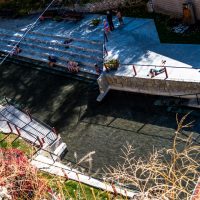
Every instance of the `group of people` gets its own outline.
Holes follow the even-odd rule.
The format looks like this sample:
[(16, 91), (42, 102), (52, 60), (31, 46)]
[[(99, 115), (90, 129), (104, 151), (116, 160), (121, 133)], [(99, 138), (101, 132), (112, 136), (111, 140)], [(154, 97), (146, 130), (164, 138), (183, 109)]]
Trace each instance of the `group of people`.
[[(74, 73), (78, 73), (79, 72), (79, 68), (78, 64), (79, 66), (78, 62), (72, 61), (68, 61), (67, 66), (66, 66), (68, 71)], [(57, 61), (57, 59), (56, 58), (52, 56), (48, 56), (48, 59), (49, 63), (48, 63), (50, 67), (54, 67)]]
[[(68, 61), (67, 65), (66, 67), (69, 72), (74, 73), (78, 73), (79, 71), (79, 66), (78, 62), (72, 61)], [(49, 62), (50, 63), (48, 63), (50, 67), (54, 67), (57, 61), (57, 59), (55, 57), (51, 56), (48, 57)], [(69, 43), (70, 43), (74, 40), (72, 39), (66, 39), (64, 42), (65, 46), (66, 44), (65, 48), (69, 48), (69, 45), (68, 47)]]
[(124, 25), (124, 23), (122, 15), (120, 10), (119, 9), (116, 11), (112, 11), (114, 10), (107, 11), (107, 19), (104, 19), (103, 24), (104, 22), (104, 30), (106, 34), (115, 29), (113, 22), (113, 13), (116, 13), (116, 15), (118, 19), (120, 26)]

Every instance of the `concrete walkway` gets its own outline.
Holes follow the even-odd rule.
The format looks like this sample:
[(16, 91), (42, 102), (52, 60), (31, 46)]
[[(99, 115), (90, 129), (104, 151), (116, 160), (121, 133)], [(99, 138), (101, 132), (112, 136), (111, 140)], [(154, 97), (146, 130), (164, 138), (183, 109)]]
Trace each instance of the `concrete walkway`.
[[(153, 20), (149, 19), (124, 18), (125, 25), (120, 27), (116, 18), (114, 18), (115, 30), (108, 35), (108, 41), (105, 46), (108, 52), (107, 60), (118, 58), (120, 63), (119, 69), (114, 72), (104, 73), (105, 80), (107, 76), (110, 80), (106, 84), (102, 79), (99, 83), (101, 94), (98, 99), (100, 101), (110, 89), (114, 89), (118, 90), (172, 96), (176, 95), (197, 94), (200, 92), (199, 84), (200, 80), (200, 74), (199, 70), (200, 57), (198, 56), (200, 52), (200, 45), (162, 44), (160, 43), (156, 28)], [(89, 77), (93, 79), (98, 78), (94, 68), (94, 64), (102, 65), (102, 59), (99, 53), (102, 49), (101, 44), (100, 46), (94, 45), (94, 41), (99, 44), (103, 42), (103, 24), (96, 27), (91, 26), (91, 22), (93, 18), (105, 19), (106, 17), (102, 15), (86, 15), (84, 19), (76, 23), (68, 21), (64, 21), (60, 23), (50, 20), (39, 23), (35, 28), (33, 34), (28, 35), (25, 41), (21, 43), (23, 50), (21, 55), (29, 59), (41, 60), (43, 62), (47, 62), (47, 56), (51, 55), (59, 57), (58, 70), (66, 68), (66, 63), (70, 60), (78, 61), (82, 64), (80, 77)], [(1, 20), (0, 31), (0, 33), (3, 37), (0, 42), (0, 46), (6, 53), (9, 50), (31, 23), (31, 18), (13, 20)], [(148, 76), (150, 69), (160, 69), (162, 59), (166, 61), (165, 65), (167, 74), (162, 73), (152, 78)], [(69, 38), (75, 38), (72, 45), (67, 50), (62, 47), (64, 37)], [(140, 81), (142, 89), (137, 85), (130, 83), (135, 78)], [(174, 84), (179, 88), (181, 83), (182, 90), (178, 91)], [(152, 90), (150, 90), (156, 81), (157, 86)], [(190, 83), (190, 88), (187, 88), (187, 83)], [(134, 65), (136, 73), (132, 70)], [(159, 90), (161, 83), (163, 88)], [(115, 81), (114, 85), (109, 83)], [(8, 30), (13, 28), (13, 32)], [(84, 41), (92, 41), (90, 42), (82, 42)], [(56, 42), (56, 46), (52, 45)], [(126, 81), (128, 85), (124, 84)], [(25, 27), (25, 21), (27, 24)], [(104, 92), (102, 89), (104, 86)]]
[(116, 29), (107, 36), (109, 40), (106, 46), (109, 52), (109, 58), (119, 58), (120, 63), (127, 64), (134, 64), (132, 63), (143, 65), (160, 65), (161, 60), (167, 60), (166, 65), (168, 66), (187, 67), (200, 68), (200, 57), (198, 56), (200, 52), (200, 45), (186, 44), (168, 44), (160, 43), (159, 37), (156, 29), (154, 21), (151, 19), (125, 18), (125, 25), (121, 27), (118, 24), (117, 20), (115, 20), (115, 25)]
[[(137, 77), (145, 78), (149, 78), (147, 75), (150, 69), (156, 66), (160, 66), (162, 60), (166, 60), (166, 64), (168, 75), (168, 80), (191, 81), (200, 81), (200, 56), (199, 58), (200, 50), (200, 45), (180, 44), (162, 44), (160, 43), (156, 28), (153, 20), (149, 19), (141, 19), (125, 18), (125, 26), (119, 27), (117, 23), (115, 25), (117, 29), (108, 35), (108, 42), (106, 46), (108, 53), (107, 61), (108, 60), (115, 58), (119, 59), (121, 65), (117, 71), (113, 73), (113, 75), (120, 76), (129, 77), (134, 76), (134, 73), (132, 65), (134, 64), (136, 68), (137, 73)], [(160, 74), (153, 79), (160, 79), (162, 80), (166, 78), (165, 74)]]
[[(181, 98), (186, 98), (190, 95), (189, 99), (196, 98), (196, 94), (200, 94), (200, 57), (198, 56), (200, 52), (200, 45), (188, 45), (166, 44), (162, 44), (160, 43), (156, 28), (153, 20), (147, 19), (142, 19), (124, 18), (125, 25), (119, 26), (115, 19), (115, 25), (116, 29), (110, 33), (108, 33), (108, 41), (105, 46), (108, 53), (105, 59), (108, 61), (112, 59), (118, 59), (120, 64), (118, 70), (106, 72), (104, 68), (104, 72), (98, 80), (100, 90), (100, 94), (96, 100), (101, 101), (110, 90), (115, 90), (149, 94), (153, 95), (172, 96), (181, 96)], [(153, 70), (160, 70), (163, 69), (163, 72), (151, 78), (150, 71)], [(162, 65), (162, 61), (165, 61), (165, 65)]]
[(67, 179), (73, 180), (93, 187), (96, 188), (100, 189), (104, 191), (109, 191), (107, 192), (113, 193), (117, 195), (121, 195), (127, 198), (132, 198), (137, 194), (136, 190), (135, 192), (118, 186), (101, 181), (83, 174), (78, 171), (74, 169), (69, 168), (69, 167), (58, 162), (54, 162), (50, 159), (41, 155), (39, 155), (34, 158), (33, 159), (31, 163), (32, 164), (39, 169), (40, 169), (51, 174), (64, 177)]
[[(119, 70), (113, 75), (120, 76), (132, 76), (134, 73), (132, 69), (132, 64), (135, 64), (138, 73), (138, 77), (146, 78), (151, 66), (159, 66), (162, 60), (166, 60), (166, 65), (168, 68), (169, 80), (192, 81), (200, 81), (200, 75), (199, 70), (191, 70), (191, 68), (200, 69), (200, 45), (178, 44), (161, 44), (157, 32), (154, 21), (150, 19), (124, 18), (125, 26), (120, 27), (117, 19), (114, 17), (114, 22), (116, 29), (108, 35), (108, 42), (106, 46), (109, 55), (108, 55), (107, 59), (118, 58), (121, 64)], [(106, 18), (104, 15), (86, 15), (84, 19), (76, 23), (68, 21), (58, 22), (50, 20), (38, 23), (34, 30), (35, 33), (40, 34), (48, 33), (52, 38), (44, 35), (39, 37), (50, 42), (56, 42), (60, 43), (59, 39), (53, 38), (57, 36), (75, 38), (85, 40), (103, 42), (103, 25), (101, 24), (96, 27), (92, 27), (91, 24), (92, 19), (98, 18), (102, 20)], [(6, 33), (2, 30), (8, 29), (7, 34), (12, 29), (12, 38), (5, 37), (5, 39), (12, 39), (13, 42), (19, 40), (13, 37), (20, 36), (20, 32), (25, 31), (31, 24), (31, 23), (36, 17), (32, 16), (26, 18), (13, 20), (7, 20), (1, 19), (0, 24), (1, 32)], [(87, 44), (82, 44), (78, 41), (74, 41), (73, 45), (79, 47), (80, 45), (85, 48), (89, 48), (94, 50), (98, 48)], [(154, 77), (162, 80), (165, 78), (163, 74)], [(28, 35), (27, 38), (34, 38), (34, 36)], [(27, 48), (23, 46), (24, 51)], [(0, 43), (5, 44), (2, 40)], [(70, 47), (70, 51), (74, 49)], [(36, 48), (40, 51), (38, 47)]]

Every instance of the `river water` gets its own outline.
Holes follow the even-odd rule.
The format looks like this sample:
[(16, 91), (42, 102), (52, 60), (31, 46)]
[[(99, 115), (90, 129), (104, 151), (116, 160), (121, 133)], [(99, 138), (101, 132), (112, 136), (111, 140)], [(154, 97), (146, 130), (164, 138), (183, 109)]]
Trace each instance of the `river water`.
[[(159, 149), (164, 147), (169, 148), (172, 144), (173, 137), (176, 127), (176, 112), (180, 118), (192, 109), (180, 108), (174, 104), (174, 102), (166, 98), (122, 92), (110, 92), (103, 102), (99, 103), (95, 100), (99, 93), (97, 85), (82, 82), (64, 77), (55, 75), (14, 64), (6, 63), (0, 66), (0, 97), (6, 96), (14, 99), (18, 104), (30, 109), (32, 114), (47, 123), (57, 128), (63, 139), (66, 143), (69, 151), (65, 158), (72, 161), (79, 159), (91, 152), (95, 152), (92, 157), (93, 158), (92, 165), (93, 170), (101, 169), (106, 165), (115, 165), (120, 161), (121, 149), (127, 143), (132, 144), (136, 149), (136, 156), (142, 156), (146, 157), (151, 153), (154, 148)], [(197, 135), (200, 130), (200, 125), (199, 111), (195, 109), (189, 117), (187, 121), (195, 120), (194, 127), (189, 130), (189, 132), (195, 131)], [(168, 105), (159, 106), (154, 104), (161, 102), (163, 98)], [(88, 166), (88, 163), (82, 163), (83, 165)], [(73, 157), (76, 153), (77, 158)]]

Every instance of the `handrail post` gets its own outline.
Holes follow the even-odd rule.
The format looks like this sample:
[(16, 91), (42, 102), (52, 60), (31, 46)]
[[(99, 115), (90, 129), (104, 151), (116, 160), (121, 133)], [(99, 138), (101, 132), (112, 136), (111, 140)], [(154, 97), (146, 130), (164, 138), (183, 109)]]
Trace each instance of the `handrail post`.
[(118, 193), (115, 186), (113, 182), (112, 181), (111, 186), (113, 190), (113, 193), (115, 197), (118, 196)]
[(66, 180), (69, 180), (69, 178), (65, 170), (63, 169), (61, 169)]
[(53, 126), (52, 130), (58, 137), (58, 133), (55, 127), (54, 128)]
[(104, 44), (104, 52), (107, 57), (108, 53), (108, 52)]
[(15, 124), (15, 128), (16, 130), (18, 135), (21, 136), (21, 135), (20, 131), (16, 125)]
[(165, 67), (164, 66), (165, 71), (166, 79), (168, 78), (167, 68)]
[(105, 32), (104, 30), (104, 45), (107, 41), (108, 43), (108, 38), (106, 33)]
[(7, 124), (10, 130), (10, 133), (14, 133), (13, 132), (12, 128), (9, 122), (7, 120)]
[(133, 66), (134, 76), (138, 75), (137, 74), (136, 69), (134, 64)]
[(29, 117), (32, 123), (32, 117), (30, 112), (27, 108), (25, 111), (26, 113)]
[(43, 141), (41, 140), (40, 139), (37, 135), (37, 139), (39, 143), (41, 148), (43, 147)]

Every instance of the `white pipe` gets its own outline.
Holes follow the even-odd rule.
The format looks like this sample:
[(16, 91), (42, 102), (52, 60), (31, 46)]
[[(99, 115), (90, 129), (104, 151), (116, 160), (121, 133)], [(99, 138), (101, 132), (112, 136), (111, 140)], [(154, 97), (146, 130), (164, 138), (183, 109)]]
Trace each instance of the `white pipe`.
[(52, 1), (48, 6), (43, 12), (31, 26), (31, 27), (27, 29), (27, 30), (22, 37), (15, 45), (12, 49), (4, 58), (1, 62), (0, 65), (2, 65), (9, 55), (13, 52), (17, 45), (21, 44), (20, 43), (31, 30), (36, 24), (41, 17), (42, 15), (43, 17), (43, 15), (49, 8), (53, 3), (55, 0), (52, 0)]

